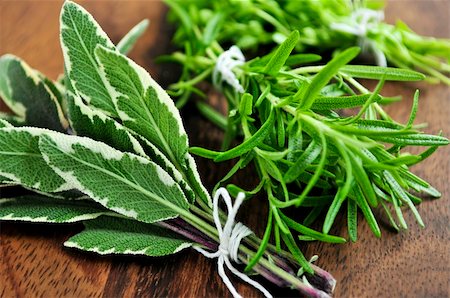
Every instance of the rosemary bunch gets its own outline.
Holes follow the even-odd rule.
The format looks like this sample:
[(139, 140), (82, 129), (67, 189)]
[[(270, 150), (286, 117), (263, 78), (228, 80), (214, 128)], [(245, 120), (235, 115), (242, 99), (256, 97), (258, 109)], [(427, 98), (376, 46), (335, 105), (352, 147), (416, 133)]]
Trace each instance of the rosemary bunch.
[(263, 1), (256, 0), (246, 1), (179, 1), (165, 0), (172, 9), (168, 19), (182, 24), (175, 33), (174, 40), (180, 47), (184, 46), (186, 40), (199, 39), (190, 50), (194, 53), (215, 41), (221, 44), (234, 44), (244, 50), (252, 50), (253, 53), (266, 54), (265, 49), (281, 44), (293, 30), (299, 31), (301, 37), (295, 45), (294, 52), (299, 53), (310, 51), (321, 53), (332, 50), (340, 51), (346, 48), (359, 45), (363, 48), (363, 53), (372, 55), (379, 66), (386, 66), (386, 60), (393, 65), (401, 68), (418, 70), (427, 74), (429, 81), (441, 81), (449, 85), (450, 40), (422, 36), (415, 33), (404, 23), (400, 21), (394, 26), (383, 22), (383, 1), (369, 1), (325, 0), (279, 1), (275, 0)]
[[(433, 153), (438, 147), (450, 143), (447, 139), (441, 136), (422, 134), (414, 124), (420, 94), (416, 92), (409, 120), (406, 124), (396, 123), (383, 109), (381, 105), (396, 100), (379, 95), (385, 81), (412, 81), (424, 79), (423, 75), (414, 71), (383, 67), (348, 65), (359, 53), (359, 48), (350, 48), (338, 54), (324, 66), (299, 66), (321, 58), (316, 55), (291, 53), (299, 41), (299, 33), (294, 30), (280, 46), (267, 55), (255, 58), (247, 62), (235, 63), (232, 71), (238, 83), (229, 80), (219, 86), (217, 79), (215, 85), (225, 97), (228, 107), (228, 116), (224, 117), (202, 101), (197, 102), (201, 113), (226, 131), (224, 151), (219, 152), (203, 148), (190, 148), (192, 153), (220, 162), (232, 159), (237, 159), (231, 170), (215, 187), (223, 185), (238, 171), (251, 163), (256, 167), (260, 182), (253, 190), (244, 190), (249, 196), (262, 192), (267, 198), (270, 210), (264, 240), (273, 234), (278, 248), (282, 241), (293, 252), (297, 250), (293, 236), (293, 231), (302, 240), (327, 240), (307, 228), (322, 214), (326, 214), (322, 225), (324, 234), (329, 232), (341, 207), (346, 204), (349, 236), (352, 241), (357, 240), (357, 209), (361, 210), (373, 233), (378, 237), (382, 235), (372, 210), (376, 208), (383, 208), (393, 227), (398, 230), (407, 228), (401, 208), (405, 206), (411, 209), (420, 225), (424, 224), (414, 205), (422, 201), (415, 193), (423, 193), (437, 198), (441, 194), (425, 181), (409, 171), (409, 167), (422, 161)], [(203, 54), (196, 54), (189, 50), (198, 47), (209, 31), (198, 31), (197, 40), (191, 39), (184, 52), (177, 52), (167, 59), (178, 62), (183, 66), (183, 74), (180, 81), (171, 86), (174, 95), (182, 95), (178, 103), (183, 104), (190, 93), (203, 94), (197, 85), (203, 81), (213, 81), (217, 68), (217, 61), (224, 53), (217, 41), (204, 49)], [(303, 207), (310, 211), (304, 221), (288, 217), (286, 211), (293, 207)], [(375, 90), (370, 91), (358, 82), (358, 78), (378, 80)], [(407, 146), (425, 146), (430, 147), (419, 154), (414, 155), (406, 152)], [(235, 147), (229, 150), (230, 141), (236, 137), (243, 141)], [(347, 108), (358, 110), (352, 115), (347, 117), (340, 111)], [(232, 194), (242, 190), (238, 185), (227, 185)], [(241, 87), (244, 93), (238, 92)]]

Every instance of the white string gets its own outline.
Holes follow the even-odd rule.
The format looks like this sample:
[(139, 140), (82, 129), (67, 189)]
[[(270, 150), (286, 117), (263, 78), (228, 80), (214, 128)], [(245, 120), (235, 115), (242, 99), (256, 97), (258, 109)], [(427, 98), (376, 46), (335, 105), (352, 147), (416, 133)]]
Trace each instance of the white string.
[[(235, 217), (245, 197), (244, 193), (239, 193), (235, 201), (234, 205), (232, 205), (232, 200), (228, 192), (225, 188), (219, 188), (216, 192), (213, 199), (213, 214), (214, 222), (218, 231), (220, 244), (216, 252), (209, 252), (199, 247), (194, 246), (193, 248), (208, 258), (218, 258), (218, 268), (219, 274), (225, 284), (235, 298), (241, 298), (226, 274), (224, 268), (224, 264), (231, 272), (263, 293), (265, 297), (271, 298), (272, 296), (264, 287), (241, 272), (240, 272), (232, 265), (231, 260), (239, 264), (238, 254), (239, 246), (242, 239), (253, 233), (248, 227), (239, 222), (235, 224)], [(228, 217), (223, 228), (220, 221), (218, 203), (219, 197), (222, 197), (227, 207)]]
[(220, 54), (217, 60), (213, 73), (213, 81), (214, 85), (220, 87), (223, 80), (231, 86), (238, 92), (243, 93), (244, 91), (243, 87), (240, 85), (239, 81), (236, 77), (232, 70), (234, 67), (243, 65), (245, 62), (245, 58), (242, 52), (238, 47), (233, 45), (230, 49)]
[(382, 50), (377, 47), (376, 43), (367, 36), (368, 32), (377, 26), (380, 22), (384, 20), (384, 11), (377, 11), (365, 8), (359, 8), (352, 12), (352, 13), (345, 22), (341, 23), (333, 23), (330, 25), (331, 29), (352, 34), (358, 37), (360, 45), (364, 51), (370, 49), (374, 55), (375, 60), (378, 66), (387, 66), (387, 61), (385, 56)]

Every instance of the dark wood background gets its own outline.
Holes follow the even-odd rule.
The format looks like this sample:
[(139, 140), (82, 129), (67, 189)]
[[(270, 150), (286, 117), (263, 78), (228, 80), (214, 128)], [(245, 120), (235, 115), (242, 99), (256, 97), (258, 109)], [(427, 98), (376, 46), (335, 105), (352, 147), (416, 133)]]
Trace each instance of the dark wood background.
[[(192, 251), (186, 251), (167, 258), (103, 257), (62, 247), (65, 239), (82, 229), (81, 225), (38, 225), (1, 223), (0, 266), (0, 297), (231, 297), (217, 275), (215, 262), (207, 259)], [(442, 192), (442, 198), (436, 201), (426, 200), (418, 208), (427, 226), (423, 229), (419, 228), (410, 213), (405, 214), (410, 230), (399, 234), (394, 233), (385, 225), (382, 230), (383, 237), (377, 240), (364, 222), (359, 225), (359, 240), (357, 244), (334, 245), (314, 243), (303, 248), (307, 256), (319, 254), (318, 264), (335, 275), (338, 281), (335, 297), (449, 297), (450, 263), (449, 157), (450, 147), (442, 148), (426, 162), (414, 168), (414, 172), (428, 180)], [(58, 36), (61, 1), (16, 1), (0, 0), (0, 54), (12, 53), (23, 58), (33, 67), (55, 79), (62, 70), (62, 59)], [(176, 70), (155, 64), (154, 58), (171, 50), (170, 37), (173, 29), (165, 23), (166, 7), (158, 1), (79, 1), (99, 22), (115, 43), (135, 24), (145, 17), (151, 20), (150, 28), (131, 54), (132, 58), (145, 67), (159, 82), (166, 83), (176, 78)], [(387, 84), (383, 94), (404, 96), (404, 100), (387, 109), (396, 120), (405, 121), (410, 110), (412, 94), (416, 88), (421, 88), (421, 101), (417, 122), (428, 122), (427, 132), (436, 133), (441, 129), (449, 137), (450, 88), (443, 85), (428, 85), (423, 83)], [(392, 22), (399, 18), (410, 24), (413, 29), (422, 34), (450, 38), (450, 1), (425, 0), (415, 1), (398, 0), (389, 2), (386, 13), (388, 21)], [(202, 119), (192, 109), (184, 112), (187, 129), (193, 144), (213, 147), (220, 143), (221, 133)], [(206, 184), (211, 187), (231, 165), (227, 164), (216, 165), (199, 159), (199, 167)], [(261, 210), (243, 208), (242, 218), (261, 235), (265, 211), (262, 203)], [(243, 297), (260, 296), (259, 292), (233, 278), (234, 283)], [(336, 234), (347, 235), (345, 222), (341, 220), (332, 232)], [(278, 290), (269, 287), (276, 296), (295, 296), (295, 292)], [(251, 181), (252, 172), (250, 168), (241, 178)], [(255, 199), (265, 202), (262, 196)]]

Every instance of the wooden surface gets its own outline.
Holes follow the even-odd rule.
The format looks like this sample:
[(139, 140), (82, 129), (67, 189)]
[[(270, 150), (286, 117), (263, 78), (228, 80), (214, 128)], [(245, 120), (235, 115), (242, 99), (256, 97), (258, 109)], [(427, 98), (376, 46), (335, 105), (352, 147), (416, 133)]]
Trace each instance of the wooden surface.
[[(215, 263), (191, 251), (185, 251), (174, 256), (158, 259), (150, 258), (103, 257), (64, 248), (62, 242), (81, 229), (81, 225), (38, 225), (1, 223), (0, 266), (0, 297), (230, 297), (229, 293), (218, 277)], [(414, 168), (414, 172), (425, 178), (442, 192), (442, 198), (437, 201), (426, 200), (418, 208), (427, 226), (423, 229), (419, 228), (410, 214), (405, 215), (410, 229), (402, 234), (395, 234), (384, 225), (382, 239), (375, 239), (365, 222), (359, 225), (359, 240), (357, 244), (334, 245), (315, 243), (303, 248), (308, 256), (316, 253), (320, 256), (318, 264), (333, 274), (338, 280), (335, 297), (449, 297), (450, 263), (449, 148), (442, 148), (426, 162)], [(62, 1), (0, 1), (0, 54), (12, 53), (23, 58), (33, 67), (54, 79), (62, 70), (62, 59), (58, 35), (58, 17)], [(166, 9), (159, 1), (80, 1), (96, 18), (115, 43), (135, 24), (145, 17), (151, 20), (150, 28), (131, 54), (132, 58), (145, 67), (160, 83), (169, 82), (177, 76), (174, 71), (155, 64), (153, 58), (170, 51), (170, 35), (172, 30), (164, 21)], [(421, 88), (421, 101), (417, 121), (429, 123), (428, 132), (436, 133), (442, 128), (448, 138), (450, 129), (450, 89), (444, 85), (414, 84), (387, 84), (384, 93), (390, 95), (402, 94), (405, 100), (387, 109), (395, 119), (404, 121), (407, 117), (415, 88)], [(405, 20), (415, 31), (424, 34), (450, 38), (450, 1), (421, 0), (417, 1), (390, 1), (387, 10), (387, 19), (391, 22), (398, 18)], [(192, 144), (214, 146), (220, 142), (221, 133), (197, 116), (193, 110), (184, 111)], [(229, 164), (214, 164), (199, 159), (199, 170), (209, 188), (229, 168)], [(265, 208), (248, 210), (243, 206), (242, 218), (261, 235), (261, 220), (264, 216)], [(239, 291), (244, 297), (259, 296), (258, 292), (233, 278)], [(277, 290), (269, 286), (276, 296), (294, 296), (297, 292)], [(342, 224), (331, 232), (346, 236), (346, 224)], [(248, 169), (241, 177), (247, 180), (254, 174)]]

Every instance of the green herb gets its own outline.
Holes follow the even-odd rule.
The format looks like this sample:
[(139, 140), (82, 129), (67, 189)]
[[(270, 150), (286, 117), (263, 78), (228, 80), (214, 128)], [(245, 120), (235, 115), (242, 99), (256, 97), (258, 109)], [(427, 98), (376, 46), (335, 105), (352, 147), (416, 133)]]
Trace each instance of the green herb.
[[(386, 58), (389, 63), (397, 67), (422, 71), (427, 74), (430, 81), (444, 82), (449, 85), (450, 65), (450, 40), (424, 37), (413, 32), (405, 23), (398, 21), (395, 26), (383, 22), (383, 11), (384, 1), (306, 0), (290, 0), (284, 1), (270, 0), (264, 1), (252, 0), (243, 2), (230, 0), (224, 1), (181, 1), (164, 0), (172, 8), (169, 17), (170, 21), (181, 20), (183, 25), (174, 35), (174, 40), (180, 47), (184, 47), (187, 41), (195, 39), (200, 41), (195, 43), (190, 42), (190, 52), (197, 54), (217, 42), (222, 45), (233, 44), (244, 50), (259, 54), (284, 42), (292, 32), (299, 32), (299, 38), (288, 47), (294, 47), (294, 53), (302, 53), (310, 50), (320, 53), (332, 50), (340, 51), (353, 46), (362, 46), (364, 55), (373, 57), (379, 65), (384, 66)], [(213, 25), (215, 30), (209, 30)]]
[[(55, 88), (51, 82), (45, 79), (43, 75), (32, 69), (23, 61), (12, 55), (4, 55), (0, 62), (0, 96), (14, 113), (14, 123), (22, 124), (26, 122), (29, 125), (33, 126), (38, 125), (42, 127), (58, 131), (64, 131), (68, 128), (68, 123), (63, 113), (60, 103), (61, 98), (54, 94), (51, 88)], [(14, 84), (11, 78), (19, 80), (22, 84)], [(48, 118), (41, 117), (48, 114)]]
[[(0, 121), (0, 179), (3, 188), (26, 188), (26, 194), (15, 197), (1, 197), (0, 202), (0, 220), (54, 223), (84, 222), (85, 230), (66, 241), (65, 246), (105, 254), (123, 254), (157, 256), (169, 255), (191, 246), (219, 252), (219, 258), (229, 258), (220, 251), (225, 250), (233, 253), (221, 237), (221, 229), (214, 226), (214, 215), (218, 207), (212, 208), (211, 198), (202, 183), (193, 158), (188, 151), (188, 139), (179, 113), (170, 97), (150, 76), (145, 70), (124, 55), (133, 45), (146, 25), (142, 23), (133, 29), (116, 48), (88, 12), (74, 2), (66, 1), (61, 12), (61, 43), (65, 62), (64, 86), (49, 80), (16, 57), (6, 55), (0, 58), (0, 93), (5, 103), (13, 112)], [(240, 241), (234, 260), (242, 262), (249, 273), (259, 273), (279, 286), (293, 288), (308, 296), (330, 297), (335, 282), (331, 275), (307, 261), (295, 245), (293, 235), (284, 233), (282, 237), (287, 238), (294, 248), (292, 254), (276, 248), (268, 243), (267, 232), (262, 241), (252, 234)], [(345, 242), (343, 238), (331, 236), (295, 225), (294, 229), (312, 237), (331, 242)], [(264, 139), (267, 133), (262, 131), (251, 145), (238, 149), (250, 151)], [(252, 111), (252, 98), (248, 96), (241, 111), (249, 115)], [(235, 157), (235, 153), (218, 156), (224, 159)], [(312, 285), (304, 279), (314, 274)], [(227, 229), (236, 223), (227, 220)], [(276, 209), (274, 217), (284, 216)], [(301, 276), (294, 275), (299, 270), (306, 273)], [(14, 125), (6, 120), (16, 119)], [(49, 117), (38, 117), (43, 114)]]
[[(302, 224), (298, 220), (284, 215), (286, 209), (302, 207), (310, 212), (303, 222), (309, 226), (318, 219), (320, 214), (325, 214), (325, 219), (321, 222), (324, 235), (329, 232), (343, 206), (347, 206), (349, 239), (357, 241), (357, 210), (361, 211), (373, 233), (379, 238), (382, 233), (372, 210), (381, 205), (394, 227), (407, 228), (403, 213), (404, 206), (410, 208), (420, 226), (424, 224), (414, 205), (421, 202), (412, 193), (418, 192), (437, 197), (441, 196), (432, 186), (409, 171), (409, 166), (423, 160), (440, 146), (448, 145), (446, 137), (424, 134), (413, 124), (418, 106), (418, 94), (416, 94), (410, 117), (406, 125), (395, 122), (380, 105), (391, 101), (380, 94), (385, 81), (416, 81), (426, 78), (422, 74), (411, 70), (374, 66), (348, 65), (359, 53), (358, 48), (350, 48), (336, 54), (326, 65), (306, 66), (291, 64), (297, 57), (293, 45), (298, 39), (298, 31), (285, 30), (287, 38), (277, 47), (265, 55), (255, 57), (245, 63), (228, 61), (233, 67), (224, 70), (217, 66), (217, 59), (229, 58), (232, 48), (228, 51), (222, 50), (222, 43), (236, 38), (242, 41), (244, 34), (226, 35), (238, 26), (234, 21), (251, 10), (266, 21), (270, 20), (278, 32), (291, 22), (274, 21), (286, 13), (274, 2), (249, 2), (247, 8), (238, 3), (229, 9), (218, 4), (211, 4), (214, 8), (222, 7), (224, 15), (231, 11), (237, 13), (228, 18), (209, 45), (202, 43), (206, 30), (202, 17), (214, 14), (215, 10), (204, 10), (196, 15), (197, 5), (208, 5), (200, 1), (183, 5), (168, 2), (173, 9), (170, 18), (183, 15), (183, 22), (189, 22), (189, 26), (179, 26), (173, 39), (178, 42), (189, 33), (189, 39), (184, 39), (184, 50), (163, 59), (180, 63), (183, 69), (180, 80), (171, 86), (172, 95), (183, 95), (178, 104), (182, 106), (188, 97), (201, 92), (197, 85), (208, 80), (224, 95), (228, 108), (228, 117), (223, 117), (200, 101), (200, 112), (224, 130), (226, 136), (236, 137), (242, 142), (229, 150), (227, 141), (221, 152), (203, 148), (191, 148), (189, 152), (218, 162), (236, 157), (235, 165), (215, 187), (226, 185), (230, 178), (252, 161), (259, 176), (259, 185), (245, 192), (253, 195), (262, 192), (261, 196), (266, 197), (270, 212), (266, 234), (273, 234), (277, 247), (283, 242), (302, 264), (297, 245), (292, 239), (292, 231), (300, 233), (299, 239), (320, 240), (326, 239), (297, 228)], [(224, 83), (218, 87), (211, 74), (221, 71), (229, 78), (229, 70), (240, 85)], [(358, 78), (378, 80), (378, 84), (372, 92), (358, 82)], [(406, 152), (408, 146), (429, 146), (422, 154), (414, 155)], [(358, 108), (357, 112), (350, 116), (341, 116), (341, 108)], [(300, 3), (308, 7), (308, 1), (286, 1), (279, 5)], [(241, 190), (240, 185), (227, 185), (231, 191)], [(268, 34), (253, 34), (259, 42)], [(391, 208), (395, 211), (396, 220), (391, 213)], [(241, 14), (233, 9), (242, 8)], [(252, 22), (248, 19), (243, 26)]]

